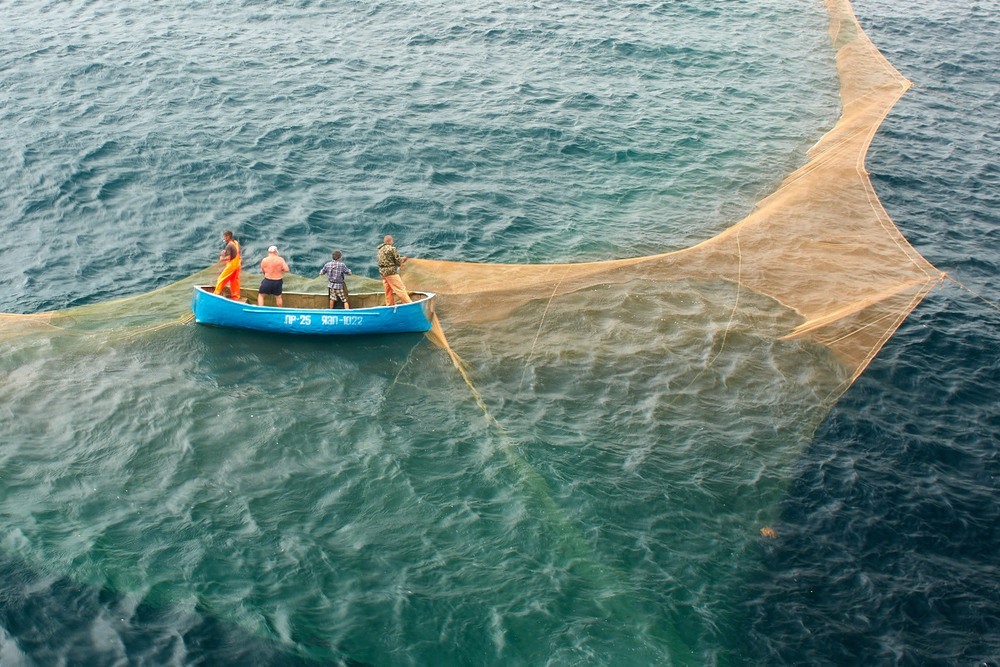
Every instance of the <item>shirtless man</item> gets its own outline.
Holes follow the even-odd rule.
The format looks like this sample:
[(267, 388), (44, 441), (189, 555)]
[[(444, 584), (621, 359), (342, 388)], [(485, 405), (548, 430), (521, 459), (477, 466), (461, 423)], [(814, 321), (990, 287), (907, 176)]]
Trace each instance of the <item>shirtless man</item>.
[(272, 245), (268, 249), (268, 254), (261, 262), (261, 268), (264, 278), (259, 287), (257, 300), (258, 306), (264, 306), (264, 294), (274, 295), (277, 307), (282, 307), (282, 296), (283, 273), (290, 271), (286, 261), (278, 255), (276, 246)]

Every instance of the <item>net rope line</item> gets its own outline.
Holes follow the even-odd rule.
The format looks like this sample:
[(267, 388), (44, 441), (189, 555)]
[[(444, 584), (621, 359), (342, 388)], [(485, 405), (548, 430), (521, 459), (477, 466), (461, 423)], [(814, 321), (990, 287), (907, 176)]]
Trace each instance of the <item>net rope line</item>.
[(823, 344), (830, 345), (841, 341), (849, 337), (857, 335), (870, 327), (874, 326), (888, 319), (894, 317), (895, 313), (886, 313), (855, 328), (840, 336), (826, 340), (822, 340)]
[(130, 332), (122, 337), (124, 339), (132, 339), (172, 327), (189, 323), (194, 321), (194, 313), (189, 313), (174, 320), (160, 324), (142, 328), (136, 331)]
[(1000, 305), (986, 298), (979, 293), (973, 290), (947, 273), (944, 273), (943, 277), (959, 286), (981, 300), (995, 310), (1000, 312)]
[[(916, 269), (922, 271), (929, 279), (933, 275), (914, 258), (915, 250), (904, 240), (900, 242), (903, 236), (884, 208), (875, 192), (865, 163), (867, 152), (879, 128), (893, 108), (893, 105), (886, 105), (876, 121), (869, 125), (856, 128), (833, 141), (829, 146), (822, 146), (822, 154), (814, 158), (788, 176), (782, 183), (782, 188), (771, 196), (778, 195), (781, 189), (826, 168), (831, 163), (836, 161), (839, 151), (849, 149), (851, 141), (865, 134), (864, 144), (866, 148), (858, 153), (855, 164), (857, 173), (864, 181), (864, 190), (870, 207), (876, 219), (901, 252), (910, 259)], [(902, 88), (896, 95), (898, 100), (913, 84), (891, 66), (867, 35), (862, 31), (867, 47), (878, 56), (878, 62), (885, 64), (884, 70), (898, 81)], [(853, 100), (855, 105), (868, 98), (874, 98), (880, 90), (874, 89)], [(814, 149), (822, 145), (826, 137), (835, 132), (835, 127), (816, 143)], [(735, 227), (752, 222), (749, 217), (737, 223)], [(765, 206), (770, 196), (760, 201), (759, 206)]]
[[(827, 146), (825, 142), (827, 137), (835, 135), (836, 127), (830, 130), (813, 145), (807, 153), (815, 151), (823, 153), (791, 173), (783, 180), (782, 185), (787, 185), (811, 175), (816, 171), (820, 171), (837, 158), (838, 152), (849, 148), (851, 141), (867, 133), (873, 137), (878, 128), (873, 133), (866, 125), (856, 128), (834, 140)], [(855, 104), (867, 98), (873, 98), (878, 91), (872, 90), (855, 100)], [(765, 197), (758, 203), (763, 204), (769, 197)], [(861, 168), (864, 170), (863, 155)], [(882, 118), (887, 116), (888, 110)]]
[[(895, 103), (886, 106), (877, 122), (872, 124), (869, 130), (865, 149), (859, 152), (856, 163), (858, 171), (864, 178), (866, 185), (865, 191), (876, 218), (896, 245), (911, 261), (917, 269), (923, 271), (929, 279), (932, 275), (921, 265), (916, 260), (911, 253), (917, 253), (910, 244), (904, 241), (900, 243), (903, 235), (888, 214), (875, 192), (865, 163), (868, 150), (878, 130), (884, 122)], [(871, 54), (873, 60), (881, 64), (883, 71), (898, 82), (902, 88), (897, 95), (897, 99), (913, 86), (913, 82), (904, 76), (888, 61), (861, 26), (848, 0), (843, 0), (844, 4), (842, 11), (846, 14), (850, 14), (850, 18), (858, 29), (858, 36)], [(826, 0), (832, 14), (835, 0)], [(939, 272), (938, 278), (947, 274)], [(874, 95), (873, 90), (865, 95)]]
[[(467, 364), (448, 342), (437, 316), (432, 315), (432, 328), (425, 334), (433, 343), (445, 351), (486, 419), (488, 425), (494, 428), (500, 440), (500, 450), (515, 471), (524, 478), (524, 485), (531, 496), (539, 503), (546, 522), (561, 545), (569, 563), (587, 580), (604, 588), (611, 586), (616, 592), (601, 604), (613, 607), (610, 612), (636, 618), (637, 606), (642, 606), (642, 598), (630, 584), (628, 576), (617, 568), (598, 560), (592, 549), (567, 517), (562, 507), (552, 498), (550, 486), (543, 476), (516, 450), (516, 443), (501, 422), (495, 417), (469, 374)], [(663, 639), (671, 649), (671, 658), (681, 664), (695, 665), (690, 644), (672, 627), (660, 624), (646, 629)]]
[(541, 317), (530, 349), (526, 359), (517, 391), (519, 392), (523, 387), (529, 365), (533, 355), (545, 321), (546, 316), (553, 300), (569, 269), (564, 269), (563, 273), (558, 281), (553, 288), (552, 293), (547, 301)]
[(940, 284), (940, 280), (931, 285), (925, 284), (917, 294), (913, 295), (907, 307), (901, 310), (891, 325), (883, 332), (877, 345), (873, 346), (867, 357), (858, 367), (850, 377), (846, 379), (829, 393), (824, 401), (830, 408), (853, 384), (868, 366), (884, 345), (908, 316), (919, 304), (923, 299), (936, 285)]
[[(934, 287), (930, 287), (911, 298), (911, 307), (900, 314), (892, 326), (884, 332), (879, 345), (874, 347), (865, 361), (850, 377), (844, 380), (829, 392), (826, 395), (821, 404), (824, 408), (819, 418), (821, 421), (831, 411), (834, 405), (854, 383), (874, 358), (883, 345), (894, 333), (910, 313), (921, 302), (924, 296)], [(934, 285), (941, 284), (938, 280)]]
[[(883, 301), (904, 293), (917, 287), (921, 288), (931, 283), (935, 284), (941, 279), (940, 275), (926, 279), (920, 279), (871, 296), (856, 303), (850, 304), (823, 317), (819, 317), (808, 321), (798, 326), (790, 333), (780, 338), (785, 339), (795, 339), (818, 331), (831, 323), (844, 320), (851, 315), (862, 313), (866, 309)], [(839, 339), (839, 335), (835, 334), (824, 338), (816, 333), (816, 340), (822, 344), (829, 346)]]
[[(926, 277), (931, 278), (932, 274), (912, 256), (917, 252), (910, 244), (906, 242), (897, 226), (891, 219), (878, 197), (870, 178), (870, 172), (866, 169), (865, 161), (867, 153), (867, 149), (857, 157), (857, 170), (866, 183), (865, 191), (868, 202), (877, 220), (897, 247), (911, 262), (917, 270), (922, 271)], [(878, 123), (871, 128), (866, 141), (866, 145), (870, 146), (878, 129), (887, 117), (892, 107), (888, 107), (882, 114)], [(904, 79), (906, 86), (900, 93), (900, 97), (909, 87), (911, 82)], [(939, 276), (944, 274), (939, 271)]]
[(708, 371), (723, 352), (738, 309), (742, 284), (741, 278), (742, 270), (742, 254), (740, 250), (739, 239), (739, 234), (737, 231), (736, 236), (736, 240), (738, 259), (738, 270), (737, 279), (735, 283), (736, 287), (735, 300), (726, 326), (723, 332), (723, 336), (721, 344), (716, 352), (709, 360), (682, 389), (675, 393), (674, 397), (663, 406), (666, 407), (671, 407), (683, 396), (688, 389), (692, 386)]
[(849, 0), (824, 0), (831, 15), (831, 37), (836, 44), (844, 27), (845, 18), (857, 30), (853, 39), (860, 39), (862, 43), (871, 53), (872, 59), (880, 63), (885, 73), (903, 83), (910, 83), (885, 57), (863, 29), (857, 19)]

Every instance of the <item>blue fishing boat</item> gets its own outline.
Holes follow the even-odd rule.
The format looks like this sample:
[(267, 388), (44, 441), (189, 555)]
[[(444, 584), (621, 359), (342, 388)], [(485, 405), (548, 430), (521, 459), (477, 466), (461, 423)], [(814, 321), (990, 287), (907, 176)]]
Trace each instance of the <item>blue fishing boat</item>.
[(240, 289), (240, 301), (214, 294), (212, 287), (194, 286), (191, 307), (197, 323), (287, 334), (342, 335), (424, 332), (432, 327), (434, 293), (410, 292), (413, 303), (385, 306), (384, 293), (350, 294), (351, 309), (329, 309), (328, 295), (287, 292), (283, 294), (283, 307), (274, 306), (273, 296), (265, 295), (265, 305), (257, 306), (257, 290)]

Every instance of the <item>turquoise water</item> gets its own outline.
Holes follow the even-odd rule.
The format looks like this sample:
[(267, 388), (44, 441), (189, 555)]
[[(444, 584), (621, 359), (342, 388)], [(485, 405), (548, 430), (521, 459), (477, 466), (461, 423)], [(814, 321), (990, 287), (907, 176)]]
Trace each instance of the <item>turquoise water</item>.
[(28, 657), (238, 662), (249, 657), (211, 644), (262, 646), (268, 663), (306, 659), (382, 664), (735, 662), (745, 657), (745, 592), (769, 552), (758, 530), (777, 521), (798, 463), (846, 371), (822, 348), (774, 339), (792, 320), (766, 300), (740, 294), (742, 319), (734, 321), (731, 289), (687, 282), (669, 293), (644, 282), (594, 288), (552, 305), (547, 335), (525, 356), (522, 340), (547, 304), (531, 303), (498, 323), (444, 325), (469, 370), (471, 388), (443, 352), (419, 335), (346, 341), (287, 340), (180, 324), (146, 331), (139, 325), (175, 320), (188, 312), (186, 287), (140, 296), (185, 278), (217, 259), (222, 229), (234, 229), (250, 265), (276, 242), (296, 273), (312, 277), (337, 247), (357, 274), (374, 277), (374, 245), (389, 232), (408, 256), (475, 261), (578, 261), (663, 252), (701, 241), (740, 219), (792, 169), (839, 115), (836, 74), (822, 2), (715, 3), (702, 1), (660, 4), (385, 3), (257, 2), (178, 5), (16, 2), (0, 8), (0, 176), (0, 274), (7, 278), (0, 311), (22, 313), (76, 306), (58, 326), (4, 341), (0, 368), (0, 546), (12, 565), (8, 584), (56, 607), (80, 608), (78, 623), (42, 622), (43, 639), (20, 631), (15, 613), (5, 619), (15, 649)]
[[(517, 334), (537, 313), (515, 313), (500, 325), (449, 327), (453, 346), (475, 351), (464, 358), (487, 407), (485, 413), (446, 355), (419, 335), (341, 341), (285, 340), (187, 325), (138, 334), (89, 322), (81, 309), (65, 331), (28, 334), (6, 343), (2, 405), (4, 550), (48, 574), (113, 591), (126, 599), (119, 623), (127, 625), (139, 604), (184, 615), (209, 614), (307, 657), (372, 662), (659, 662), (724, 654), (739, 625), (733, 603), (760, 548), (759, 528), (775, 520), (793, 464), (824, 410), (823, 395), (844, 378), (838, 363), (810, 345), (775, 343), (736, 327), (709, 369), (673, 361), (702, 352), (705, 343), (671, 321), (681, 310), (690, 329), (719, 336), (731, 314), (715, 304), (730, 294), (693, 285), (665, 300), (657, 286), (632, 285), (580, 294), (561, 306), (574, 314), (526, 359)], [(593, 330), (604, 331), (621, 346), (593, 347)], [(774, 321), (772, 331), (787, 330), (790, 321)]]

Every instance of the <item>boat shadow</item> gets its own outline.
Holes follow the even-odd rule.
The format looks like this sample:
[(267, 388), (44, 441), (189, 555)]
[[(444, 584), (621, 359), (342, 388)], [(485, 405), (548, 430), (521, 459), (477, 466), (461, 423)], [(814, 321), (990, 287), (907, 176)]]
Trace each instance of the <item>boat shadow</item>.
[(242, 348), (244, 352), (264, 357), (282, 353), (308, 356), (319, 354), (326, 356), (349, 357), (377, 355), (393, 358), (403, 358), (409, 355), (415, 347), (423, 343), (430, 345), (424, 333), (418, 332), (346, 335), (299, 334), (293, 335), (272, 333), (246, 329), (237, 329), (204, 325), (195, 325), (195, 339), (208, 347), (231, 350)]

